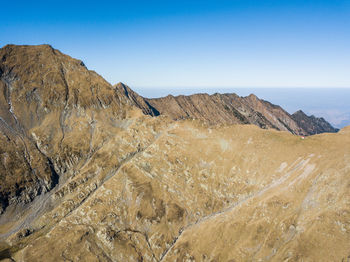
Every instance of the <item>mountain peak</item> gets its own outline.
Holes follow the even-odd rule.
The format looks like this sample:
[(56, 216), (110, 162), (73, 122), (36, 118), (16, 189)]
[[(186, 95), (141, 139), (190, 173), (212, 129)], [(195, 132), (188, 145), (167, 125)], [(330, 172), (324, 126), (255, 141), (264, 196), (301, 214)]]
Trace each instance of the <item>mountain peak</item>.
[(127, 86), (127, 85), (122, 82), (119, 82), (113, 86), (118, 87), (123, 87), (123, 88)]
[(255, 94), (251, 93), (251, 95), (250, 93), (248, 97), (251, 98), (258, 99), (258, 98)]
[[(13, 201), (19, 201), (30, 202), (35, 196), (51, 189), (57, 182), (57, 177), (70, 167), (69, 162), (86, 152), (86, 145), (83, 149), (79, 145), (81, 138), (79, 133), (82, 127), (71, 126), (70, 120), (78, 116), (89, 115), (89, 118), (77, 120), (78, 125), (89, 125), (100, 111), (108, 112), (116, 119), (125, 117), (127, 109), (126, 105), (128, 101), (123, 95), (117, 93), (110, 84), (97, 74), (86, 69), (80, 61), (62, 53), (48, 45), (32, 46), (23, 46), (9, 45), (0, 49), (0, 140), (1, 146), (22, 153), (18, 156), (12, 156), (10, 163), (17, 163), (19, 168), (15, 173), (5, 166), (4, 173), (0, 173), (0, 197), (0, 212)], [(16, 172), (22, 172), (23, 176), (16, 176)], [(56, 162), (57, 158), (62, 162)], [(2, 176), (6, 173), (6, 179)]]
[(293, 115), (301, 115), (306, 116), (306, 114), (301, 110), (296, 111)]
[(23, 48), (27, 48), (44, 49), (42, 48), (50, 49), (54, 49), (50, 44), (46, 44), (32, 45), (21, 45), (11, 44), (7, 44), (1, 48), (0, 49), (5, 49), (9, 50), (8, 49)]
[(308, 133), (311, 134), (317, 134), (326, 132), (330, 132), (332, 133), (337, 132), (340, 130), (335, 128), (322, 117), (318, 118), (313, 115), (309, 116), (305, 114), (302, 110), (299, 110), (293, 114), (291, 116), (294, 121), (304, 130)]

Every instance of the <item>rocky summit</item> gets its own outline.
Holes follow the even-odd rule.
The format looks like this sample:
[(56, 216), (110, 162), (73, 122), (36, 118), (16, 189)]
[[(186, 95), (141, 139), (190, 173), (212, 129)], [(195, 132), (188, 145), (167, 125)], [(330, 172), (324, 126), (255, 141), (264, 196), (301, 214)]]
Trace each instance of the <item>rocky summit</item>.
[[(348, 126), (336, 133), (311, 134), (336, 131), (324, 120), (298, 112), (292, 116), (279, 107), (259, 99), (253, 95), (242, 97), (232, 94), (197, 95), (149, 99), (141, 97), (124, 84), (111, 85), (95, 72), (88, 70), (82, 61), (74, 59), (47, 45), (35, 46), (22, 46), (8, 45), (0, 50), (0, 259), (4, 261), (337, 261), (350, 260), (350, 130)], [(303, 139), (298, 135), (310, 135)]]

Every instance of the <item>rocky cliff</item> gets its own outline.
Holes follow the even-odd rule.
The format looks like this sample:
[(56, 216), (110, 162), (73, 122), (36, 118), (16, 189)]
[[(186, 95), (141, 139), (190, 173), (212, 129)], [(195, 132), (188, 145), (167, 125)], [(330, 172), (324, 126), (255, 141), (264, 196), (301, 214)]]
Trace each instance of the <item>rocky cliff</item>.
[(307, 116), (301, 109), (293, 114), (292, 115), (293, 120), (304, 130), (309, 134), (318, 134), (327, 132), (332, 133), (333, 133), (340, 131), (329, 124), (323, 117), (319, 118), (314, 116), (315, 115)]
[[(81, 61), (73, 59), (48, 46), (6, 46), (0, 50), (1, 89), (0, 128), (0, 176), (2, 213), (0, 217), (0, 259), (8, 261), (339, 261), (346, 260), (350, 254), (350, 197), (348, 193), (350, 185), (350, 130), (346, 128), (337, 133), (310, 136), (303, 140), (287, 132), (279, 132), (273, 129), (265, 130), (252, 125), (212, 125), (206, 121), (187, 119), (175, 121), (159, 112), (157, 108), (151, 109), (146, 102), (125, 86), (113, 87), (94, 72), (88, 70)], [(245, 103), (257, 103), (255, 96), (245, 98)], [(216, 96), (220, 99), (229, 99), (230, 95)]]
[(270, 103), (260, 99), (252, 94), (246, 97), (241, 97), (235, 94), (215, 94), (211, 95), (205, 94), (196, 94), (188, 96), (179, 95), (175, 97), (169, 94), (167, 97), (151, 99), (141, 97), (127, 86), (119, 82), (115, 87), (125, 93), (132, 104), (140, 108), (144, 113), (152, 116), (156, 116), (160, 114), (168, 116), (175, 120), (186, 119), (199, 119), (212, 125), (225, 124), (223, 125), (238, 124), (253, 124), (265, 129), (274, 129), (282, 131), (287, 131), (293, 134), (302, 135), (310, 135), (327, 132), (337, 132), (337, 129), (333, 128), (329, 123), (322, 118), (310, 117), (306, 115), (300, 116), (298, 112), (291, 115), (279, 106)]

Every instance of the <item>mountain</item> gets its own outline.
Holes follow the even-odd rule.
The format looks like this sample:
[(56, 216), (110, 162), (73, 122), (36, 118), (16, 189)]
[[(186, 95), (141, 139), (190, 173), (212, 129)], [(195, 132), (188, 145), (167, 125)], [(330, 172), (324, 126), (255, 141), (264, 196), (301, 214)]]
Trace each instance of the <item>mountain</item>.
[(37, 46), (18, 46), (8, 45), (0, 50), (0, 88), (1, 92), (0, 99), (0, 138), (1, 148), (4, 159), (1, 164), (1, 187), (0, 191), (1, 201), (0, 213), (11, 203), (28, 203), (37, 195), (51, 190), (58, 182), (59, 175), (64, 173), (77, 163), (79, 159), (93, 153), (93, 145), (89, 144), (88, 137), (82, 139), (78, 131), (85, 130), (87, 134), (92, 132), (100, 112), (108, 112), (115, 117), (122, 118), (125, 113), (124, 105), (127, 101), (123, 94), (119, 94), (112, 86), (94, 72), (87, 70), (83, 63), (67, 56), (47, 45)]
[(270, 103), (260, 99), (252, 94), (246, 97), (241, 97), (235, 94), (215, 94), (211, 95), (205, 94), (196, 94), (188, 96), (179, 95), (175, 97), (169, 94), (167, 97), (150, 99), (141, 97), (127, 86), (119, 82), (115, 87), (126, 94), (132, 104), (140, 108), (144, 113), (152, 116), (156, 116), (160, 114), (168, 116), (175, 120), (184, 119), (199, 119), (212, 125), (249, 124), (253, 124), (265, 129), (274, 129), (282, 131), (287, 131), (293, 134), (300, 135), (312, 135), (327, 132), (337, 132), (338, 130), (334, 128), (322, 118), (310, 117), (305, 115), (301, 118), (298, 112), (291, 115), (279, 106)]
[[(350, 181), (350, 131), (348, 126), (337, 133), (309, 136), (303, 139), (290, 133), (248, 125), (215, 124), (210, 121), (186, 119), (175, 120), (164, 114), (147, 99), (143, 99), (125, 85), (112, 86), (96, 73), (87, 69), (81, 61), (72, 58), (47, 45), (35, 46), (19, 46), (9, 45), (0, 49), (0, 199), (2, 204), (0, 219), (0, 259), (7, 261), (340, 261), (348, 259), (350, 247), (350, 197), (349, 193)], [(264, 112), (275, 108), (253, 96), (243, 99), (245, 103)], [(215, 99), (230, 99), (231, 95), (214, 95)], [(277, 108), (280, 120), (285, 115)], [(250, 121), (255, 118), (245, 117)]]
[(333, 127), (323, 118), (318, 118), (312, 115), (311, 116), (307, 116), (302, 110), (299, 110), (292, 115), (293, 120), (304, 130), (308, 133), (311, 134), (316, 134), (323, 133), (327, 132), (332, 133), (338, 132), (340, 130)]

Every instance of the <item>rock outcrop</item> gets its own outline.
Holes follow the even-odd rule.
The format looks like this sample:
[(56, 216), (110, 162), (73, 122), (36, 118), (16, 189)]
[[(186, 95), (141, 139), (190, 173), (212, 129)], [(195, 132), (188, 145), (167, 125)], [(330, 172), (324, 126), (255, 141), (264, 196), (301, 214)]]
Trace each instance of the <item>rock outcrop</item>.
[[(121, 84), (113, 87), (95, 73), (86, 69), (82, 62), (71, 58), (48, 46), (11, 46), (0, 49), (0, 100), (0, 196), (2, 208), (0, 218), (0, 258), (9, 261), (340, 261), (348, 259), (350, 247), (350, 176), (350, 133), (347, 127), (335, 134), (321, 134), (303, 139), (288, 132), (261, 129), (253, 125), (214, 125), (209, 122), (185, 118), (175, 121), (164, 114), (147, 99), (148, 104), (129, 88)], [(279, 108), (251, 96), (241, 100), (256, 112), (280, 112), (274, 115), (286, 124), (285, 114)], [(203, 106), (200, 101), (233, 100), (232, 95), (202, 95), (196, 103)], [(247, 113), (246, 121), (253, 121), (254, 117)], [(265, 116), (267, 128), (271, 121)], [(189, 106), (199, 116), (205, 116)], [(191, 103), (184, 97), (182, 103)], [(217, 117), (227, 117), (219, 113)]]

